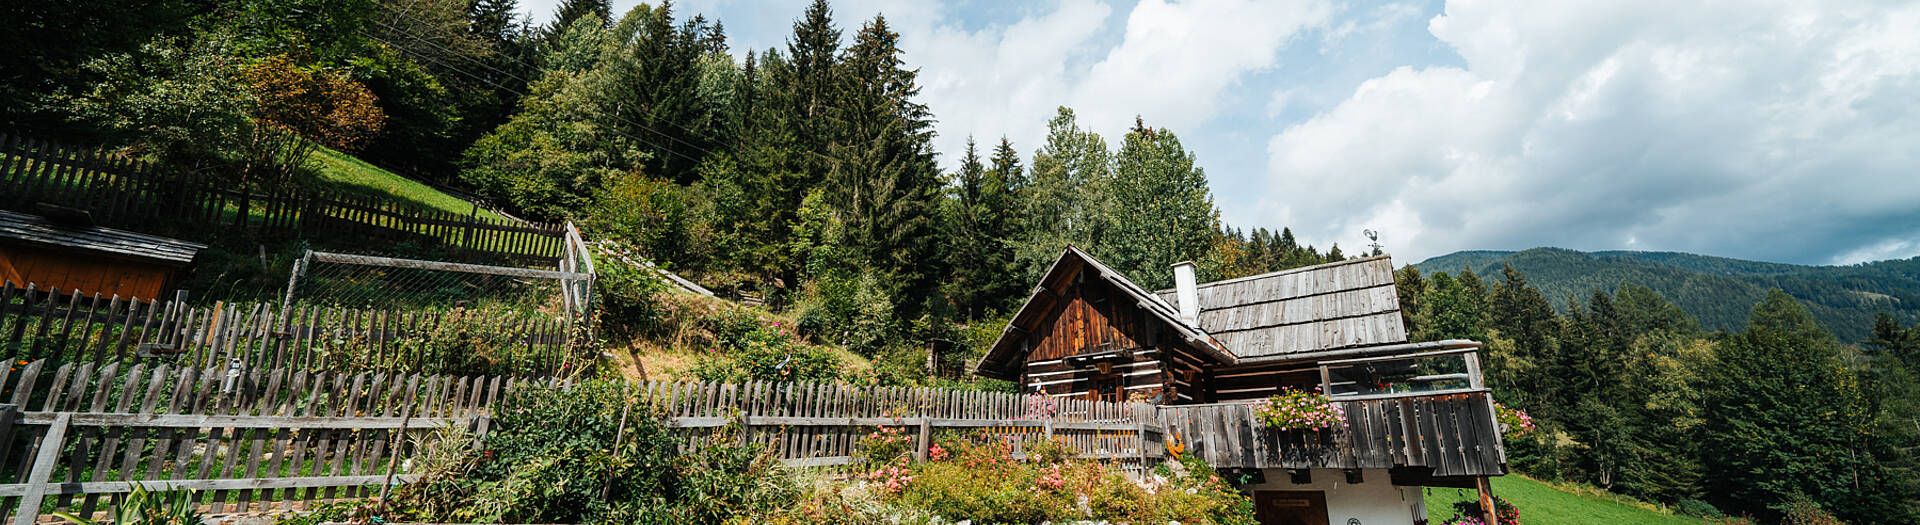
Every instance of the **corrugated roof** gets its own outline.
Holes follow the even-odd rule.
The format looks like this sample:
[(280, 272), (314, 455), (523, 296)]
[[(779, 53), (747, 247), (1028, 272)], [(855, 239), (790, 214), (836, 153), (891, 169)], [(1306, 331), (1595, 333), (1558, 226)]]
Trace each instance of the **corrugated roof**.
[(189, 263), (206, 245), (164, 237), (95, 226), (76, 226), (57, 224), (39, 216), (0, 210), (0, 239), (15, 240), (45, 246), (102, 252), (119, 256), (182, 264)]
[[(1241, 358), (1281, 355), (1349, 347), (1402, 343), (1407, 341), (1406, 329), (1400, 316), (1391, 261), (1387, 256), (1375, 256), (1197, 285), (1199, 311), (1197, 327), (1220, 342), (1229, 351)], [(1173, 289), (1154, 293), (1169, 305), (1177, 301)]]

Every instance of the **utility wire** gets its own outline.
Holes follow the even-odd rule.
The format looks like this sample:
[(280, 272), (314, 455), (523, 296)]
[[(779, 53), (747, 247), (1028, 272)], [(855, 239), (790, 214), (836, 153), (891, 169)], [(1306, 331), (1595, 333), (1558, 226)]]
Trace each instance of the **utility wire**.
[[(522, 83), (532, 85), (532, 81), (511, 72), (499, 69), (490, 64), (473, 57), (455, 53), (438, 43), (411, 32), (377, 20), (372, 21), (386, 30), (401, 34), (425, 44), (451, 56), (463, 57), (466, 61), (503, 76), (517, 80)], [(645, 130), (673, 142), (707, 155), (713, 154), (710, 150), (649, 126), (628, 120), (615, 113), (611, 117), (625, 124)], [(417, 51), (408, 50), (393, 42), (362, 30), (361, 34), (392, 46), (398, 49), (402, 49), (473, 78), (493, 85), (497, 85), (494, 81), (481, 78), (467, 71), (425, 56)], [(511, 61), (530, 70), (535, 69), (534, 65), (524, 60), (507, 55), (501, 55)], [(673, 144), (668, 144), (666, 148), (669, 152), (696, 162), (700, 160), (676, 152)], [(659, 146), (660, 144), (642, 140), (641, 142)], [(509, 89), (525, 97), (526, 93)], [(682, 132), (692, 132), (681, 127)]]
[[(362, 31), (361, 35), (392, 45), (400, 51), (481, 82), (508, 90), (524, 98), (529, 97), (528, 93), (520, 90), (508, 88), (471, 72), (442, 61), (434, 57), (397, 45), (373, 35)], [(679, 152), (669, 145), (665, 145), (616, 130), (607, 130), (612, 133), (641, 143), (664, 149), (668, 153), (696, 163), (700, 162), (701, 159)], [(613, 118), (632, 125), (641, 126), (616, 116), (612, 114)]]

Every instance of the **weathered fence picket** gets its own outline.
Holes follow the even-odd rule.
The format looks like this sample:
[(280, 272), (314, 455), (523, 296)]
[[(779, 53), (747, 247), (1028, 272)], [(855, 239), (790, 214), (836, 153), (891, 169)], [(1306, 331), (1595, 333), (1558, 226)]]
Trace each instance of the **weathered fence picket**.
[[(46, 359), (65, 362), (162, 362), (190, 368), (221, 366), (236, 360), (247, 369), (325, 368), (330, 355), (365, 355), (354, 362), (384, 372), (415, 371), (422, 365), (418, 344), (459, 314), (436, 312), (421, 320), (417, 313), (356, 310), (304, 305), (284, 310), (278, 305), (227, 303), (195, 307), (183, 302), (113, 296), (87, 296), (0, 282), (0, 356), (19, 361)], [(522, 362), (541, 363), (520, 372), (532, 376), (552, 375), (571, 365), (568, 349), (569, 332), (561, 321), (549, 319), (473, 319), (468, 322), (510, 323), (500, 351), (526, 355)], [(334, 362), (333, 369), (347, 363)]]
[[(371, 495), (365, 487), (385, 483), (390, 473), (396, 482), (412, 481), (414, 475), (393, 471), (398, 462), (387, 458), (411, 457), (416, 440), (398, 439), (401, 433), (421, 434), (451, 425), (482, 428), (489, 409), (517, 383), (497, 378), (458, 378), (463, 383), (494, 385), (467, 395), (431, 398), (418, 395), (419, 375), (356, 374), (279, 370), (250, 372), (232, 377), (223, 369), (202, 370), (115, 363), (66, 363), (48, 377), (46, 361), (33, 361), (0, 376), (0, 390), (13, 395), (0, 398), (0, 517), (16, 524), (32, 523), (50, 496), (52, 508), (90, 514), (104, 508), (101, 496), (127, 493), (140, 484), (156, 490), (198, 489), (201, 505), (215, 513), (289, 509), (323, 500)], [(453, 383), (453, 378), (431, 376), (428, 382)]]
[[(530, 381), (503, 377), (456, 377), (370, 371), (279, 370), (178, 367), (163, 363), (34, 361), (12, 361), (0, 378), (0, 515), (18, 508), (14, 523), (30, 523), (50, 495), (54, 508), (93, 512), (136, 485), (201, 490), (202, 505), (216, 512), (297, 509), (314, 502), (378, 495), (371, 487), (416, 479), (395, 469), (416, 452), (414, 442), (398, 438), (455, 424), (484, 434), (491, 429), (493, 408)], [(1159, 406), (971, 391), (817, 383), (750, 382), (743, 384), (650, 381), (624, 384), (627, 409), (618, 435), (643, 418), (664, 422), (680, 447), (694, 447), (723, 434), (761, 447), (793, 467), (834, 467), (859, 463), (859, 438), (882, 427), (900, 428), (911, 439), (909, 453), (920, 459), (942, 428), (984, 433), (1012, 444), (1017, 456), (1038, 439), (1060, 441), (1080, 456), (1140, 467), (1175, 453), (1193, 454), (1219, 468), (1412, 468), (1440, 478), (1503, 474), (1505, 462), (1485, 391), (1344, 401), (1348, 422), (1321, 432), (1281, 432), (1261, 427), (1247, 404)], [(570, 387), (571, 381), (540, 379), (539, 383)]]

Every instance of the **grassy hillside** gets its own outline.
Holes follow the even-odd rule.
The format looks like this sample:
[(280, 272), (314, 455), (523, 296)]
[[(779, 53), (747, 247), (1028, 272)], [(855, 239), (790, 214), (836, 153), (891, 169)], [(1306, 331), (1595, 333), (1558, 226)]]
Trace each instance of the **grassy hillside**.
[[(409, 201), (424, 207), (465, 215), (473, 211), (472, 204), (427, 185), (390, 172), (367, 163), (351, 155), (322, 147), (317, 149), (311, 158), (320, 175), (319, 179), (322, 184), (331, 188), (352, 193)], [(479, 210), (479, 216), (501, 220), (499, 215), (483, 208)]]
[(1483, 277), (1497, 280), (1503, 264), (1512, 264), (1557, 305), (1565, 306), (1571, 298), (1584, 302), (1595, 288), (1611, 292), (1623, 281), (1651, 287), (1700, 320), (1703, 328), (1736, 330), (1743, 326), (1750, 309), (1769, 289), (1781, 288), (1802, 302), (1827, 328), (1846, 341), (1859, 341), (1868, 335), (1875, 312), (1887, 311), (1908, 325), (1920, 320), (1920, 258), (1843, 266), (1809, 266), (1751, 261), (1671, 252), (1638, 252), (1626, 251), (1584, 252), (1553, 248), (1536, 248), (1518, 252), (1464, 251), (1433, 258), (1413, 265), (1424, 273), (1470, 268)]
[[(1673, 514), (1649, 505), (1607, 494), (1596, 489), (1554, 485), (1515, 475), (1493, 478), (1492, 482), (1494, 494), (1514, 505), (1519, 511), (1522, 522), (1531, 525), (1699, 525), (1702, 519)], [(1437, 524), (1452, 516), (1454, 502), (1469, 501), (1478, 498), (1475, 490), (1432, 488), (1425, 497), (1429, 521)]]

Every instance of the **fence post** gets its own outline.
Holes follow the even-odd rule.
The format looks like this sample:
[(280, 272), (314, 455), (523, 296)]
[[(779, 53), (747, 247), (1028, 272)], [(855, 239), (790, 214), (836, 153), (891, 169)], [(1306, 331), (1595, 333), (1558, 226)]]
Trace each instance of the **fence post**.
[(64, 447), (64, 438), (69, 426), (71, 413), (60, 412), (37, 447), (37, 453), (24, 490), (15, 513), (13, 525), (33, 525), (39, 517), (39, 512), (52, 472), (58, 461), (59, 455)]
[(930, 439), (931, 425), (931, 420), (930, 416), (923, 416), (921, 420), (915, 452), (915, 460), (918, 462), (925, 462), (928, 458), (928, 452), (931, 445)]
[(10, 447), (12, 442), (11, 438), (15, 428), (15, 422), (18, 418), (19, 414), (19, 410), (17, 406), (10, 404), (0, 404), (0, 450), (5, 450)]

